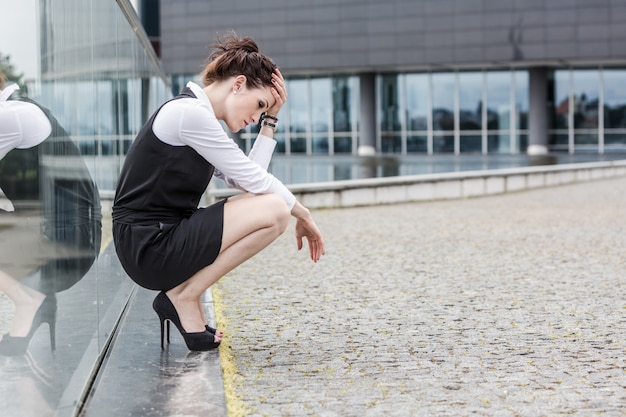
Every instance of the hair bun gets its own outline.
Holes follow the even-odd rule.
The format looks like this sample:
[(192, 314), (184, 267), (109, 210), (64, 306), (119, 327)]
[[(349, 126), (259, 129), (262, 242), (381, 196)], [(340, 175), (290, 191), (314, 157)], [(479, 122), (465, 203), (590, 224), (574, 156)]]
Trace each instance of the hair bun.
[(233, 50), (241, 50), (248, 53), (259, 53), (259, 48), (255, 40), (250, 37), (244, 37), (240, 38), (233, 32), (221, 36), (218, 38), (218, 42), (216, 46), (224, 51)]
[(247, 37), (241, 39), (237, 46), (237, 48), (241, 49), (249, 53), (258, 53), (259, 51), (258, 45), (256, 43), (252, 38)]
[(216, 49), (208, 56), (208, 61), (202, 74), (203, 82), (205, 86), (218, 82), (226, 80), (230, 77), (241, 75), (246, 76), (246, 86), (250, 88), (259, 88), (263, 86), (269, 87), (273, 86), (272, 75), (277, 68), (275, 63), (268, 57), (261, 53), (255, 40), (250, 37), (240, 37), (234, 32), (230, 32), (217, 38), (216, 43), (212, 46)]

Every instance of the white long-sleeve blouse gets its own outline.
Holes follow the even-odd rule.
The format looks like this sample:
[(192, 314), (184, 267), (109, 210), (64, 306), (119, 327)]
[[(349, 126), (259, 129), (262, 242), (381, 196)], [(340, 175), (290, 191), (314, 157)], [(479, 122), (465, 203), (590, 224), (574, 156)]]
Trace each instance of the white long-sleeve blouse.
[(295, 205), (296, 198), (285, 185), (266, 170), (272, 152), (276, 143), (273, 139), (263, 135), (258, 135), (249, 158), (227, 134), (216, 117), (209, 99), (201, 87), (191, 81), (187, 85), (198, 99), (184, 98), (171, 101), (165, 104), (158, 113), (153, 124), (153, 131), (159, 140), (172, 146), (189, 146), (215, 167), (215, 176), (222, 179), (232, 187), (255, 194), (277, 193), (283, 198), (290, 209)]

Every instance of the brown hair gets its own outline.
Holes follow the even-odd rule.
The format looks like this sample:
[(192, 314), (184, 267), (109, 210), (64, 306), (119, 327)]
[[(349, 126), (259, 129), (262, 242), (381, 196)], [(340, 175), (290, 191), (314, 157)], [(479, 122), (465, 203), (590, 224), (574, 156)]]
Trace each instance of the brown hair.
[(217, 38), (217, 42), (211, 46), (217, 49), (208, 57), (208, 62), (202, 74), (202, 80), (205, 87), (213, 83), (222, 81), (234, 76), (243, 75), (247, 78), (247, 88), (259, 88), (263, 86), (272, 86), (272, 74), (278, 66), (268, 57), (260, 53), (258, 45), (252, 38), (248, 37), (239, 38), (234, 32), (232, 32)]
[(3, 90), (5, 85), (5, 83), (7, 80), (4, 74), (0, 68), (0, 90)]

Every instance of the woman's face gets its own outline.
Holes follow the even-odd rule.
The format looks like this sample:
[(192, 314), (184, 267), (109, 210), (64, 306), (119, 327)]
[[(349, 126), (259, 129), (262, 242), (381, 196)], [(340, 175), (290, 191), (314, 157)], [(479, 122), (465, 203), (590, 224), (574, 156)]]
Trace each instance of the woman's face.
[(233, 93), (229, 95), (229, 99), (227, 106), (226, 116), (224, 120), (231, 131), (236, 132), (241, 130), (250, 124), (257, 124), (262, 113), (268, 110), (274, 104), (275, 99), (271, 92), (270, 87), (262, 86), (264, 87), (251, 89), (243, 85), (234, 85)]

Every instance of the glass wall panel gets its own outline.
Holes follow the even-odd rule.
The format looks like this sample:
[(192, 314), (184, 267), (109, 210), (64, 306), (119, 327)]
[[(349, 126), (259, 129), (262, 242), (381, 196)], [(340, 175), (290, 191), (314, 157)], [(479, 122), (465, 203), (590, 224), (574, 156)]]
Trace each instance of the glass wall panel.
[(312, 137), (312, 152), (318, 154), (328, 154), (329, 150), (329, 142), (327, 134), (314, 134)]
[(613, 70), (611, 71), (604, 71), (603, 75), (604, 87), (604, 150), (607, 152), (626, 150), (626, 93), (625, 89), (626, 71), (622, 70)]
[(439, 132), (435, 132), (433, 136), (433, 146), (434, 152), (441, 152), (443, 153), (454, 152), (454, 135), (452, 132), (448, 133)]
[(626, 145), (626, 132), (620, 133), (607, 133), (605, 130), (604, 141), (605, 147), (609, 148), (611, 147), (615, 147), (619, 149), (623, 150)]
[(356, 85), (357, 77), (340, 76), (332, 77), (332, 100), (333, 108), (332, 108), (334, 132), (333, 153), (353, 153), (353, 137), (352, 132), (356, 133), (357, 127), (355, 121), (355, 116), (358, 110), (358, 89)]
[(428, 150), (428, 137), (425, 135), (420, 135), (409, 134), (407, 137), (407, 152), (413, 152), (426, 153)]
[(349, 132), (353, 130), (351, 113), (353, 104), (352, 101), (353, 93), (349, 77), (341, 76), (332, 79), (333, 120), (334, 132)]
[[(458, 92), (459, 98), (459, 125), (461, 131), (480, 131), (482, 127), (482, 117), (483, 99), (482, 95), (483, 83), (483, 76), (482, 72), (462, 72), (458, 74), (459, 84), (459, 88)], [(478, 151), (481, 151), (479, 146)]]
[(518, 138), (519, 148), (520, 152), (526, 152), (528, 148), (528, 134), (522, 133), (521, 132), (518, 136)]
[[(331, 81), (329, 78), (316, 78), (310, 80), (311, 102), (311, 127), (314, 134), (312, 141), (312, 153), (324, 153), (328, 154), (329, 150), (328, 134), (331, 123), (332, 110)], [(323, 134), (316, 134), (319, 132)]]
[(566, 70), (557, 70), (554, 74), (554, 95), (553, 124), (552, 129), (568, 129), (569, 125), (570, 92), (570, 71)]
[(383, 132), (381, 135), (381, 152), (386, 153), (397, 153), (401, 152), (402, 147), (401, 146), (401, 134), (396, 134), (388, 132)]
[(306, 153), (307, 149), (306, 136), (300, 135), (292, 135), (291, 134), (289, 144), (290, 142), (290, 147), (289, 152), (292, 153)]
[(331, 106), (332, 102), (331, 91), (331, 80), (328, 78), (316, 78), (310, 80), (311, 100), (311, 124), (312, 132), (328, 132), (331, 125), (331, 120), (332, 110)]
[(488, 152), (493, 153), (508, 153), (512, 150), (510, 149), (511, 107), (511, 90), (512, 74), (508, 71), (500, 71), (496, 72), (486, 72), (486, 79), (487, 124), (488, 134)]
[(406, 121), (407, 125), (406, 129), (410, 131), (426, 131), (428, 128), (428, 118), (429, 100), (430, 96), (429, 91), (428, 74), (407, 74), (405, 78), (406, 88)]
[(550, 141), (549, 141), (551, 145), (555, 145), (560, 149), (567, 149), (567, 148), (569, 141), (569, 135), (566, 133), (554, 133), (550, 134)]
[(8, 146), (0, 140), (0, 335), (0, 355), (14, 358), (0, 361), (0, 395), (3, 416), (77, 415), (73, 409), (86, 388), (93, 369), (134, 286), (120, 266), (111, 243), (111, 201), (124, 153), (148, 114), (170, 95), (164, 76), (150, 52), (144, 49), (129, 21), (120, 5), (130, 6), (127, 1), (69, 0), (0, 0), (0, 10), (9, 11), (22, 23), (4, 32), (8, 25), (0, 25), (0, 56), (21, 52), (10, 59), (15, 71), (3, 92), (15, 81), (22, 87), (0, 103), (0, 113), (19, 107), (25, 111), (28, 127), (42, 126), (31, 142)]
[(510, 144), (510, 135), (504, 132), (506, 131), (502, 131), (494, 134), (489, 134), (487, 140), (487, 147), (489, 153), (510, 153), (510, 147), (507, 145)]
[(294, 134), (303, 134), (308, 131), (309, 109), (309, 95), (308, 80), (304, 79), (299, 79), (295, 80), (290, 80), (287, 84), (289, 100), (288, 98), (289, 122), (289, 131)]
[(529, 76), (527, 71), (514, 71), (512, 74), (514, 78), (515, 88), (515, 112), (516, 116), (515, 120), (516, 138), (514, 145), (517, 148), (512, 150), (515, 152), (526, 152), (528, 145), (528, 138), (526, 132), (528, 128), (529, 95)]
[(577, 147), (576, 151), (588, 151), (592, 150), (597, 153), (598, 137), (598, 133), (580, 131), (576, 131), (574, 137), (574, 143)]
[(384, 75), (380, 77), (380, 130), (383, 132), (401, 131), (400, 121), (399, 83), (399, 75), (392, 74), (394, 75)]
[(298, 79), (294, 80), (290, 80), (287, 84), (289, 99), (288, 103), (289, 117), (289, 130), (290, 134), (289, 145), (287, 152), (292, 153), (307, 153), (307, 148), (306, 139), (310, 124), (309, 123), (309, 80), (305, 79)]
[[(455, 86), (455, 77), (454, 73), (437, 73), (432, 75), (432, 122), (435, 133), (433, 140), (433, 152), (454, 152), (454, 124), (455, 112), (454, 108)], [(447, 132), (441, 135), (437, 134), (438, 131)]]
[(618, 69), (603, 70), (604, 104), (604, 129), (626, 129), (626, 70)]
[(460, 152), (481, 152), (482, 148), (482, 136), (479, 134), (460, 134)]
[(510, 128), (511, 98), (511, 84), (512, 80), (511, 73), (507, 71), (505, 72), (487, 72), (486, 77), (487, 119), (487, 128), (490, 130), (507, 130)]
[(430, 96), (429, 91), (429, 78), (428, 74), (406, 74), (404, 77), (405, 91), (405, 120), (407, 133), (406, 144), (406, 151), (412, 153), (424, 153), (428, 152), (428, 141), (427, 137), (429, 105)]
[(341, 135), (335, 132), (334, 141), (334, 150), (333, 148), (334, 153), (352, 153), (352, 135)]
[(599, 70), (574, 70), (572, 74), (573, 83), (572, 87), (574, 116), (574, 129), (598, 129), (599, 99)]

